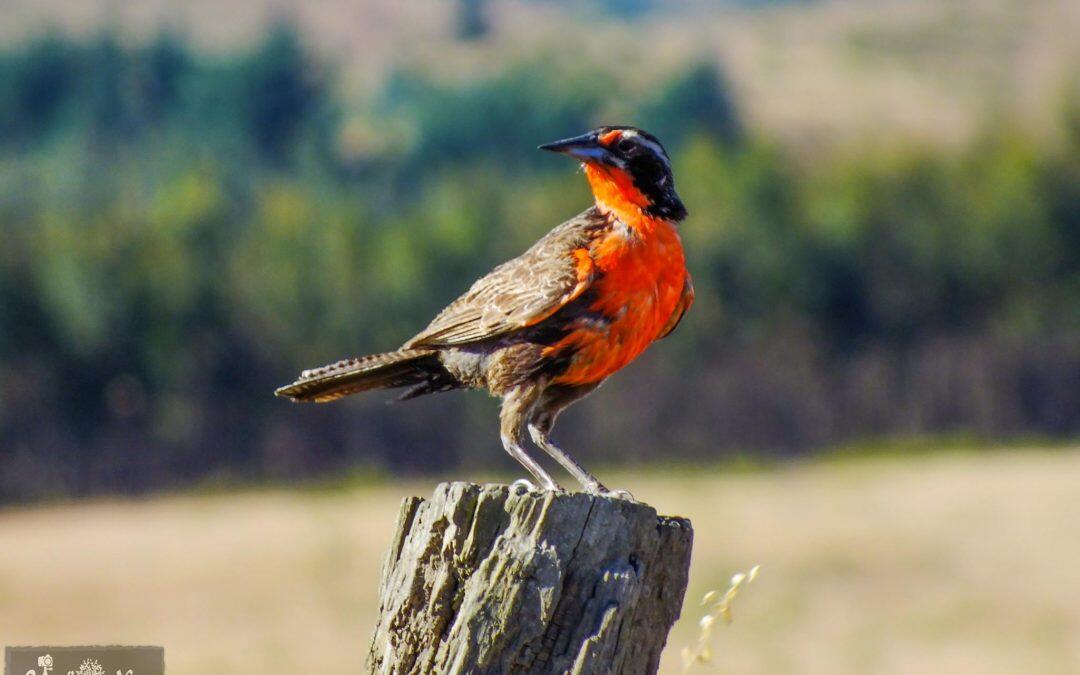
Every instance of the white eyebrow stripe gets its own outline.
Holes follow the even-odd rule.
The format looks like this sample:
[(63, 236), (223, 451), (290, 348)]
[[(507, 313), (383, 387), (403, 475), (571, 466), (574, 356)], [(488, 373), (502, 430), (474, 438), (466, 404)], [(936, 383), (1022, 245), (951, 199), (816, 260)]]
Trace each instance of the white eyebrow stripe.
[(637, 136), (639, 142), (648, 147), (657, 155), (663, 159), (668, 169), (671, 169), (670, 160), (662, 147), (657, 143), (645, 137), (635, 134)]

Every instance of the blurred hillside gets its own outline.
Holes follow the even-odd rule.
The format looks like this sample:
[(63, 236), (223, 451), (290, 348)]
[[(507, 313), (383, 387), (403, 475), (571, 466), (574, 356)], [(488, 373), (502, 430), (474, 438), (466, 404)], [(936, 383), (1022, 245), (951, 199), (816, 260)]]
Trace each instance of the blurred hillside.
[[(0, 9), (0, 237), (0, 500), (145, 490), (209, 480), (291, 480), (357, 468), (415, 472), (510, 464), (497, 449), (494, 402), (474, 393), (443, 396), (387, 408), (377, 395), (329, 407), (296, 407), (272, 398), (271, 391), (304, 367), (398, 345), (475, 278), (589, 204), (585, 183), (565, 160), (535, 152), (535, 145), (612, 120), (644, 126), (665, 140), (691, 217), (683, 229), (699, 300), (679, 331), (569, 416), (557, 434), (584, 459), (638, 462), (753, 452), (787, 455), (868, 436), (962, 433), (987, 438), (1075, 435), (1080, 427), (1080, 109), (1065, 31), (1075, 13), (1068, 3), (944, 3), (948, 18), (917, 2), (714, 8), (695, 2), (670, 15), (649, 3), (493, 3), (477, 24), (443, 3), (298, 3), (284, 18), (254, 0), (217, 15), (208, 4), (12, 3)], [(983, 40), (1006, 26), (1024, 26), (1024, 39)], [(952, 41), (955, 55), (934, 51)]]
[[(620, 78), (646, 89), (689, 61), (720, 59), (725, 65), (751, 125), (787, 142), (814, 145), (839, 139), (876, 142), (883, 134), (957, 144), (978, 132), (988, 115), (1007, 115), (1039, 130), (1057, 124), (1054, 109), (1080, 58), (1080, 7), (1072, 0), (630, 0), (456, 0), (442, 3), (429, 0), (238, 0), (234, 2), (150, 0), (127, 4), (109, 0), (10, 0), (0, 5), (0, 41), (10, 44), (53, 28), (84, 37), (112, 27), (135, 40), (149, 40), (166, 26), (188, 35), (199, 48), (219, 55), (260, 42), (267, 26), (284, 16), (297, 24), (313, 52), (339, 63), (350, 101), (376, 89), (396, 66), (406, 63), (457, 80), (495, 71), (509, 59), (557, 53), (569, 59), (618, 67)], [(462, 40), (460, 6), (485, 6), (480, 39)]]

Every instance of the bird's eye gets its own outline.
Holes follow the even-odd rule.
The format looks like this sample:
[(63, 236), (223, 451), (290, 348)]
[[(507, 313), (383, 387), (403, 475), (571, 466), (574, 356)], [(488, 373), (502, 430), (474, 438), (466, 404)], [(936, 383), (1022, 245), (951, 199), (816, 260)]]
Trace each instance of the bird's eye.
[(624, 139), (619, 141), (616, 145), (616, 149), (620, 152), (627, 153), (631, 151), (635, 146), (634, 142), (629, 139)]

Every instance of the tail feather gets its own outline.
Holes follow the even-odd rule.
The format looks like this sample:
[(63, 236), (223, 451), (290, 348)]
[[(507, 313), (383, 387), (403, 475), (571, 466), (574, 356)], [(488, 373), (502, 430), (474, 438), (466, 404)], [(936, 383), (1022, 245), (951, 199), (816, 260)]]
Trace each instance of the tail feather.
[(276, 395), (299, 401), (324, 403), (367, 390), (423, 385), (443, 372), (435, 351), (419, 349), (404, 349), (399, 351), (347, 359), (322, 367), (303, 371), (296, 381), (275, 391)]

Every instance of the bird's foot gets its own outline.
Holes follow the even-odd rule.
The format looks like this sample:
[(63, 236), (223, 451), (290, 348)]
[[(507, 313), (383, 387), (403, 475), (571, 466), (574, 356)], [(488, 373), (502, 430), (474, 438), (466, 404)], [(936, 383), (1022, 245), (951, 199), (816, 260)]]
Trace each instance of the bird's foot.
[(591, 483), (585, 485), (585, 491), (591, 495), (608, 497), (627, 500), (632, 502), (637, 501), (629, 491), (619, 489), (615, 490), (610, 490), (599, 482)]
[(510, 484), (510, 491), (516, 494), (532, 492), (557, 492), (562, 490), (557, 484), (538, 486), (526, 479), (522, 478), (514, 481)]
[(538, 489), (535, 484), (526, 479), (522, 478), (514, 481), (510, 484), (510, 492), (517, 493), (522, 490), (525, 492), (536, 492)]

